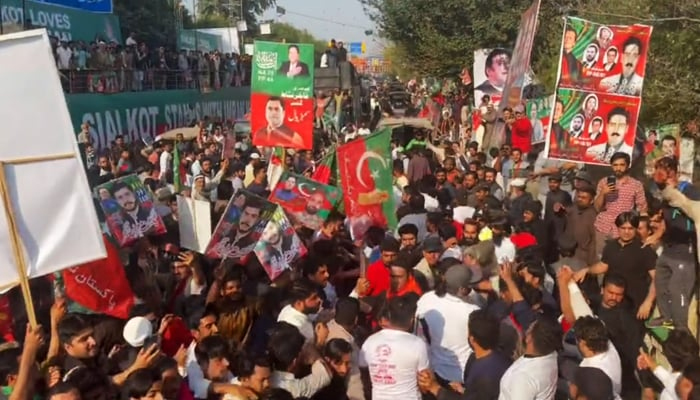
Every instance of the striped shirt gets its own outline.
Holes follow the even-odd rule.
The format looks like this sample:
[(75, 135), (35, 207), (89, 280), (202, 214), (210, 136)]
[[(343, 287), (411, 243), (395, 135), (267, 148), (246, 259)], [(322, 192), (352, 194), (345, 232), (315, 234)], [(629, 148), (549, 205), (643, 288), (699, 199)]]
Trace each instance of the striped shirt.
[[(594, 224), (596, 231), (614, 238), (618, 237), (617, 227), (615, 225), (615, 220), (621, 213), (635, 209), (640, 213), (645, 213), (647, 210), (647, 203), (643, 186), (641, 182), (629, 176), (617, 181), (615, 191), (610, 193), (605, 196), (604, 207), (597, 216)], [(607, 184), (607, 177), (601, 179), (598, 184), (596, 189), (597, 193), (601, 192)]]

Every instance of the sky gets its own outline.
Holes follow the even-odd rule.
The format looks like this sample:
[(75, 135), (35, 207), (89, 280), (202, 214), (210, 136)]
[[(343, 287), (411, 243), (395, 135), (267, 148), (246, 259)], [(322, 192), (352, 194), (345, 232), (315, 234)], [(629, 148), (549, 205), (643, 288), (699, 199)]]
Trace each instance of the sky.
[(353, 42), (365, 42), (367, 47), (367, 55), (381, 55), (383, 46), (375, 37), (369, 37), (364, 34), (364, 30), (376, 30), (375, 26), (364, 12), (360, 0), (277, 0), (277, 5), (286, 9), (286, 14), (278, 18), (275, 9), (269, 10), (262, 15), (262, 20), (274, 19), (278, 22), (284, 22), (301, 29), (305, 29), (319, 39), (335, 39), (346, 43)]

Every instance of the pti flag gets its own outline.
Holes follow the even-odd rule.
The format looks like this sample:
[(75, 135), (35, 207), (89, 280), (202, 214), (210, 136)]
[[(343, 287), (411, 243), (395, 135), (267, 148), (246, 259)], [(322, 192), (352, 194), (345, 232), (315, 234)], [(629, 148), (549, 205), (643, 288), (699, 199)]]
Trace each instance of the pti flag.
[(533, 44), (536, 32), (540, 4), (540, 0), (535, 0), (531, 6), (523, 13), (517, 38), (508, 70), (505, 86), (503, 90), (502, 97), (499, 107), (502, 111), (506, 107), (514, 107), (521, 103), (523, 89), (526, 85), (526, 76), (530, 68), (530, 58)]
[(292, 223), (302, 225), (315, 231), (319, 230), (332, 209), (336, 206), (342, 195), (339, 189), (290, 172), (284, 172), (276, 187), (270, 195), (269, 200), (281, 206), (287, 213)]
[(312, 149), (313, 143), (314, 102), (313, 90), (314, 68), (314, 46), (310, 44), (296, 44), (256, 41), (253, 60), (251, 90), (251, 129), (253, 133), (253, 144), (257, 146), (280, 147), (299, 149)]
[(545, 142), (544, 141), (550, 126), (551, 108), (555, 98), (554, 95), (537, 98), (526, 100), (526, 112), (527, 116), (530, 120), (533, 130), (531, 141), (533, 144)]
[(62, 275), (65, 287), (65, 293), (68, 298), (92, 311), (123, 319), (127, 319), (134, 302), (134, 295), (127, 279), (126, 274), (117, 249), (105, 236), (104, 241), (107, 254), (107, 258), (63, 270)]
[(392, 183), (392, 161), (390, 147), (391, 131), (388, 127), (383, 129), (369, 136), (354, 140), (337, 148), (337, 156), (342, 188), (344, 195), (344, 208), (350, 223), (350, 229), (353, 239), (358, 240), (363, 238), (369, 227), (375, 226), (395, 228), (396, 224)]
[(577, 18), (567, 17), (563, 35), (556, 99), (552, 107), (552, 116), (546, 142), (546, 154), (550, 158), (602, 165), (608, 165), (613, 154), (621, 151), (632, 157), (643, 84), (647, 54), (652, 28), (644, 25), (604, 25)]

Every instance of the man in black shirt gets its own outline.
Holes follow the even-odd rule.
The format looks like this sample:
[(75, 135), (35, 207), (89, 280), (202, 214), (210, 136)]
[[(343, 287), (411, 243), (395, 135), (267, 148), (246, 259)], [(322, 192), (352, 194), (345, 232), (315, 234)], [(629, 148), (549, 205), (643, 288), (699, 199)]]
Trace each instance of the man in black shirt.
[(574, 275), (576, 282), (582, 282), (588, 273), (596, 275), (613, 273), (622, 276), (626, 282), (625, 298), (629, 300), (636, 311), (636, 315), (639, 320), (646, 320), (651, 313), (656, 295), (655, 286), (655, 268), (657, 256), (654, 250), (649, 247), (644, 247), (636, 233), (639, 223), (639, 218), (634, 212), (623, 212), (616, 218), (615, 223), (618, 229), (619, 238), (606, 243), (601, 260), (593, 265), (578, 271)]
[[(650, 241), (660, 240), (663, 245), (663, 251), (658, 259), (656, 268), (657, 272), (656, 289), (658, 296), (658, 305), (661, 316), (649, 322), (649, 326), (663, 326), (681, 328), (688, 328), (688, 311), (695, 284), (696, 274), (696, 261), (697, 247), (694, 221), (679, 209), (671, 206), (665, 201), (662, 208), (663, 220), (657, 227)], [(690, 200), (700, 201), (700, 192), (692, 185), (686, 182), (678, 182), (678, 161), (673, 157), (665, 157), (656, 162), (654, 175), (654, 179), (659, 188), (663, 190), (667, 186), (675, 187)]]

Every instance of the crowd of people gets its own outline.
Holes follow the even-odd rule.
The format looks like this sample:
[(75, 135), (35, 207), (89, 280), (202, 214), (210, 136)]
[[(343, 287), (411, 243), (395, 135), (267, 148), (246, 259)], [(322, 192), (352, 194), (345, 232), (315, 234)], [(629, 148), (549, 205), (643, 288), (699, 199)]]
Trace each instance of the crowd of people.
[(136, 33), (131, 33), (123, 45), (98, 39), (89, 43), (78, 41), (67, 42), (51, 37), (57, 67), (61, 74), (64, 90), (68, 93), (110, 93), (151, 90), (186, 89), (198, 89), (206, 91), (229, 87), (246, 86), (250, 85), (251, 69), (251, 57), (247, 55), (240, 56), (235, 53), (225, 53), (215, 49), (210, 51), (167, 48), (163, 46), (152, 49), (144, 42), (139, 41)]

